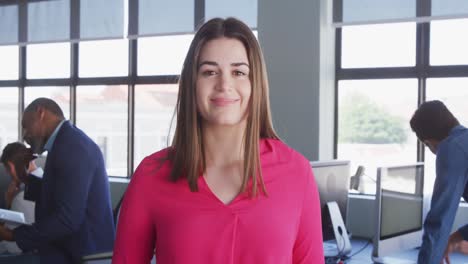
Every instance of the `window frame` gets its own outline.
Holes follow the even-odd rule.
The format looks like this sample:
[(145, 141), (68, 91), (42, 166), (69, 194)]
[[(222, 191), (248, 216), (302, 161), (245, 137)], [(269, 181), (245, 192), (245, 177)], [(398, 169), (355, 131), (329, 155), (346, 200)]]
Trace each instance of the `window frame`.
[[(414, 78), (418, 80), (418, 105), (426, 101), (426, 96), (427, 82), (428, 78), (443, 78), (468, 77), (468, 65), (430, 65), (430, 22), (425, 22), (416, 24), (416, 41), (415, 45), (416, 53), (416, 65), (407, 67), (392, 67), (370, 68), (342, 68), (341, 62), (342, 56), (342, 28), (335, 28), (335, 96), (334, 109), (335, 113), (334, 120), (334, 158), (336, 159), (338, 155), (338, 114), (339, 82), (345, 80), (360, 80), (383, 79), (399, 79)], [(416, 155), (417, 162), (424, 162), (425, 158), (425, 149), (423, 144), (417, 140)], [(422, 1), (417, 1), (417, 9), (418, 15), (430, 13), (430, 6), (425, 5)]]
[[(28, 10), (26, 4), (21, 2), (18, 7), (18, 34), (20, 42), (18, 55), (19, 61), (19, 73), (17, 79), (9, 80), (0, 80), (0, 90), (4, 87), (18, 87), (18, 108), (19, 112), (18, 121), (18, 140), (22, 140), (22, 128), (21, 123), (22, 113), (25, 107), (25, 87), (58, 86), (65, 86), (69, 87), (70, 95), (70, 122), (76, 124), (76, 98), (77, 86), (96, 85), (127, 85), (128, 89), (128, 95), (127, 110), (128, 114), (127, 125), (127, 177), (114, 177), (110, 175), (111, 178), (130, 178), (134, 171), (135, 166), (134, 161), (135, 88), (137, 85), (152, 84), (178, 84), (179, 75), (161, 75), (139, 76), (137, 71), (138, 43), (138, 38), (133, 37), (132, 33), (138, 32), (138, 1), (128, 1), (128, 14), (129, 18), (128, 23), (129, 36), (128, 40), (128, 75), (117, 77), (79, 77), (79, 42), (73, 40), (79, 39), (80, 26), (79, 19), (79, 13), (80, 5), (79, 1), (70, 1), (70, 8), (70, 46), (70, 78), (53, 78), (27, 79), (27, 45), (25, 44), (27, 39)], [(194, 25), (193, 32), (195, 32), (198, 25), (205, 21), (205, 0), (194, 0)]]

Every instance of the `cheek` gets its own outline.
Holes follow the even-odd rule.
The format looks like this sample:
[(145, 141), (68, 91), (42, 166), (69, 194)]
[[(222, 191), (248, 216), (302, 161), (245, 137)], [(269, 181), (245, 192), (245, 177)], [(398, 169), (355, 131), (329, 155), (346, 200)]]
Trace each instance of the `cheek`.
[(197, 87), (195, 91), (195, 94), (196, 108), (199, 113), (204, 104), (204, 92), (202, 88), (198, 88), (201, 87), (197, 81)]
[(249, 84), (244, 87), (244, 88), (239, 91), (242, 97), (243, 103), (243, 104), (248, 105), (251, 99), (252, 93), (252, 89), (250, 85), (251, 84)]

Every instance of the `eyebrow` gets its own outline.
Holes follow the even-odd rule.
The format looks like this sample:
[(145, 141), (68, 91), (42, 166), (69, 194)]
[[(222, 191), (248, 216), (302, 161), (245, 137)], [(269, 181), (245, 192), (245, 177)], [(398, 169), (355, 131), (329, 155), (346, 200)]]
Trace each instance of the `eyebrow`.
[[(213, 61), (205, 61), (201, 62), (198, 66), (198, 68), (203, 67), (201, 66), (205, 65), (219, 66), (219, 64)], [(236, 63), (232, 63), (229, 65), (237, 67), (240, 66), (244, 65), (245, 66), (250, 67), (248, 63), (242, 62), (234, 62)]]

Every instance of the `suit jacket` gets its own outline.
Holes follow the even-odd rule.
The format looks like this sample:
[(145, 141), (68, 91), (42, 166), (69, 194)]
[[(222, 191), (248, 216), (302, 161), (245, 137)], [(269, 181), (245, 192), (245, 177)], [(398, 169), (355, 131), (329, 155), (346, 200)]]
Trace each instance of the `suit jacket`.
[(35, 202), (39, 200), (40, 198), (40, 194), (42, 186), (42, 179), (29, 173), (28, 177), (28, 181), (26, 185), (25, 186), (25, 190), (24, 199), (30, 201)]
[(52, 148), (48, 154), (41, 189), (35, 208), (36, 222), (32, 225), (23, 225), (13, 230), (14, 237), (18, 245), (23, 251), (38, 250), (40, 255), (41, 263), (52, 263), (57, 264), (80, 263), (83, 255), (112, 251), (115, 234), (110, 198), (108, 179), (102, 155), (98, 146), (79, 129), (72, 125), (68, 121), (63, 124), (58, 133)]

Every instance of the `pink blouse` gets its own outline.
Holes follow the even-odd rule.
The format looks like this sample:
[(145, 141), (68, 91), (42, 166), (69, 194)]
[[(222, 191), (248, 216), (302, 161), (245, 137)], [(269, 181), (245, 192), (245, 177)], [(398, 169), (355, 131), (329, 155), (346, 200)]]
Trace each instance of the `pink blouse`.
[(162, 164), (160, 160), (167, 155), (167, 149), (155, 153), (143, 160), (136, 171), (126, 192), (119, 218), (113, 258), (113, 264), (149, 263), (155, 253), (157, 264), (174, 264), (240, 263), (244, 264), (315, 263), (324, 263), (319, 195), (309, 162), (301, 155), (278, 140), (265, 139), (260, 141), (260, 151), (262, 172), (268, 196), (260, 194), (255, 198), (250, 198), (247, 193), (240, 193), (230, 204), (224, 204), (211, 191), (202, 177), (198, 179), (199, 192), (191, 192), (184, 178), (175, 183), (168, 180), (171, 167), (169, 160)]

